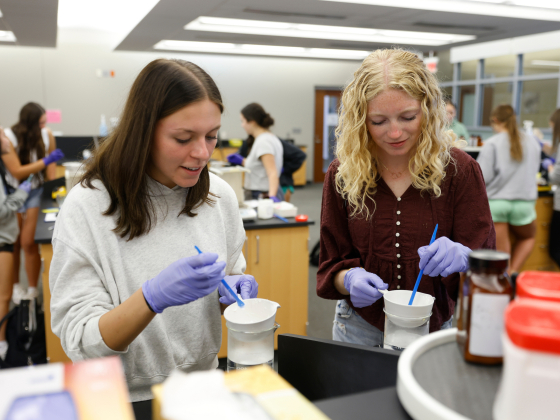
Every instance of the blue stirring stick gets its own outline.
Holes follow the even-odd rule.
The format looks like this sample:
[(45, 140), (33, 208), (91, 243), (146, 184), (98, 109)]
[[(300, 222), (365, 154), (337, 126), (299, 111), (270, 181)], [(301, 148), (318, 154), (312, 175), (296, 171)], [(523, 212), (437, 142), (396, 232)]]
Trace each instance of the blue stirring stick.
[[(237, 295), (229, 285), (223, 278), (221, 281), (228, 291), (235, 299), (239, 307), (243, 307), (245, 304)], [(195, 245), (195, 248), (198, 252), (200, 254), (203, 252)]]
[[(419, 273), (410, 299), (408, 305), (412, 305), (413, 301), (422, 277), (423, 275), (423, 268)], [(437, 223), (430, 241), (430, 246), (435, 240), (438, 227)]]

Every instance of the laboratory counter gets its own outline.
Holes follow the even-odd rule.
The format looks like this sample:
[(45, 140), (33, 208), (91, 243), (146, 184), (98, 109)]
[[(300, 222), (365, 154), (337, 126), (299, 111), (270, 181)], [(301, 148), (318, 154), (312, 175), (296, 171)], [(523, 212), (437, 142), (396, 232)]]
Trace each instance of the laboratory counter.
[[(245, 222), (246, 238), (243, 251), (247, 264), (246, 273), (254, 276), (259, 284), (259, 297), (277, 302), (281, 305), (282, 309), (278, 314), (277, 321), (281, 326), (281, 332), (302, 335), (306, 335), (308, 311), (309, 257), (309, 227), (315, 221), (295, 222), (294, 218), (288, 218), (288, 223), (276, 218)], [(64, 177), (45, 183), (41, 201), (35, 236), (35, 242), (39, 244), (40, 252), (43, 263), (42, 281), (45, 313), (45, 327), (47, 346), (47, 356), (50, 362), (69, 362), (68, 358), (62, 349), (60, 341), (51, 330), (49, 272), (53, 253), (52, 238), (54, 222), (45, 222), (45, 210), (58, 208), (56, 201), (51, 198), (53, 189), (66, 184)], [(220, 358), (227, 357), (227, 329), (222, 316), (222, 346), (218, 354)]]

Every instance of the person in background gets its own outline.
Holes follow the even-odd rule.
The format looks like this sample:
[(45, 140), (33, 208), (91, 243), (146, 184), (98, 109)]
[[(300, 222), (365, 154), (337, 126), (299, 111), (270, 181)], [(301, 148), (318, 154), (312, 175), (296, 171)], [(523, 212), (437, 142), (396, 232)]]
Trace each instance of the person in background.
[[(26, 201), (18, 211), (18, 221), (20, 229), (20, 235), (14, 245), (14, 266), (13, 299), (17, 304), (23, 298), (34, 298), (38, 296), (37, 286), (41, 267), (41, 260), (38, 247), (34, 239), (43, 184), (46, 180), (52, 180), (56, 178), (56, 162), (64, 157), (63, 153), (57, 148), (53, 134), (46, 126), (46, 112), (42, 106), (33, 102), (29, 102), (20, 109), (19, 122), (4, 131), (12, 144), (11, 150), (2, 157), (10, 176), (6, 178), (13, 188), (33, 174), (31, 181), (32, 189)], [(25, 265), (29, 286), (27, 291), (22, 288), (19, 283), (20, 249), (24, 249)]]
[[(283, 154), (282, 171), (279, 180), (284, 196), (284, 201), (289, 202), (291, 196), (294, 192), (294, 184), (293, 175), (303, 164), (307, 156), (302, 150), (293, 144), (283, 139), (278, 139), (281, 141), (283, 149)], [(243, 143), (237, 153), (246, 158), (250, 153), (254, 140), (254, 136), (249, 136)]]
[[(73, 361), (115, 355), (121, 356), (132, 402), (152, 399), (151, 386), (164, 380), (175, 368), (186, 372), (218, 368), (217, 354), (221, 345), (221, 327), (220, 312), (235, 301), (221, 282), (223, 278), (244, 300), (257, 297), (258, 287), (254, 277), (243, 274), (247, 264), (242, 253), (245, 235), (235, 193), (227, 183), (209, 171), (207, 165), (217, 142), (223, 108), (221, 95), (213, 79), (197, 65), (181, 60), (158, 59), (148, 64), (134, 81), (118, 125), (102, 143), (88, 162), (81, 182), (70, 191), (58, 216), (53, 234), (53, 255), (50, 272), (52, 331), (60, 338), (63, 349)], [(204, 252), (198, 255), (195, 245)]]
[(451, 130), (456, 134), (458, 139), (468, 140), (470, 137), (465, 125), (460, 122), (456, 119), (456, 107), (454, 103), (449, 98), (445, 98), (446, 113), (447, 117), (447, 121)]
[[(379, 347), (383, 342), (384, 316), (381, 290), (412, 290), (420, 270), (426, 275), (417, 290), (435, 297), (429, 332), (451, 327), (460, 274), (468, 269), (468, 255), (472, 249), (495, 248), (495, 235), (479, 165), (469, 155), (455, 147), (457, 138), (448, 127), (442, 95), (437, 81), (416, 54), (398, 49), (376, 50), (366, 58), (343, 93), (337, 129), (336, 159), (329, 165), (323, 189), (320, 238), (320, 259), (317, 277), (317, 293), (321, 298), (338, 300), (333, 329), (333, 340)], [(436, 224), (439, 225), (435, 242), (428, 246)]]
[(282, 142), (269, 129), (274, 123), (274, 119), (266, 112), (262, 106), (256, 103), (252, 103), (241, 109), (241, 124), (248, 135), (255, 138), (250, 151), (246, 159), (238, 153), (231, 154), (227, 158), (230, 163), (244, 166), (252, 172), (245, 174), (244, 188), (247, 200), (257, 198), (261, 195), (265, 198), (270, 198), (276, 202), (282, 201), (283, 195), (280, 187), (279, 178), (282, 170), (283, 152)]
[[(532, 251), (535, 242), (536, 226), (535, 202), (538, 196), (536, 175), (539, 171), (541, 151), (538, 143), (532, 136), (528, 136), (518, 128), (517, 121), (514, 109), (509, 105), (500, 105), (492, 111), (490, 119), (493, 130), (498, 133), (486, 140), (477, 158), (483, 174), (496, 233), (497, 249), (511, 255), (508, 273), (516, 275)], [(516, 239), (513, 248), (510, 242), (510, 231)]]
[[(557, 188), (554, 192), (554, 202), (553, 209), (554, 209), (550, 226), (549, 253), (551, 258), (560, 266), (560, 188)], [(551, 116), (549, 122), (552, 132), (552, 149), (556, 151), (556, 160), (554, 164), (549, 164), (548, 168), (549, 174), (549, 184), (560, 186), (560, 149), (557, 147), (560, 142), (560, 109), (557, 109)]]
[[(0, 322), (9, 311), (9, 305), (12, 293), (13, 263), (14, 242), (17, 238), (19, 230), (16, 214), (17, 209), (21, 207), (25, 201), (31, 189), (31, 185), (29, 181), (25, 181), (18, 186), (15, 190), (7, 184), (6, 177), (7, 174), (2, 159), (0, 159)], [(8, 344), (6, 340), (6, 321), (0, 328), (0, 359), (4, 360), (6, 356), (8, 348)], [(3, 155), (9, 153), (11, 149), (11, 145), (10, 140), (6, 137), (2, 128), (0, 126), (0, 154)]]

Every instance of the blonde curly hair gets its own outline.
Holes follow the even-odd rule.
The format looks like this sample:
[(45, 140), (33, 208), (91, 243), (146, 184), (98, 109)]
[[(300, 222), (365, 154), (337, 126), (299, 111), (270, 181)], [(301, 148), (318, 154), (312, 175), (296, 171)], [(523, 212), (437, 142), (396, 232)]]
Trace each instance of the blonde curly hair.
[(420, 101), (422, 110), (421, 133), (408, 166), (412, 179), (412, 184), (415, 188), (432, 194), (438, 198), (441, 194), (440, 186), (446, 175), (445, 169), (452, 159), (450, 152), (452, 147), (459, 145), (453, 132), (448, 130), (444, 99), (436, 78), (428, 71), (423, 62), (416, 54), (400, 49), (384, 49), (374, 51), (364, 61), (343, 93), (341, 106), (339, 110), (339, 123), (336, 129), (337, 142), (336, 147), (336, 155), (340, 163), (336, 176), (336, 187), (341, 196), (349, 202), (352, 209), (351, 216), (365, 214), (367, 219), (372, 216), (365, 203), (370, 198), (375, 205), (374, 196), (377, 189), (378, 167), (379, 163), (375, 143), (371, 138), (366, 125), (368, 102), (387, 89), (395, 89), (405, 91), (413, 98)]

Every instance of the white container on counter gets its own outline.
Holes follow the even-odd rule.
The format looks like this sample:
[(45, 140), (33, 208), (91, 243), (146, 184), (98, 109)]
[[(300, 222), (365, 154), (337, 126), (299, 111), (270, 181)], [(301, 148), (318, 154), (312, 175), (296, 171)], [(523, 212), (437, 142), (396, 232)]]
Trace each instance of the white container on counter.
[(560, 418), (560, 304), (530, 299), (522, 299), (511, 303), (505, 313), (506, 331), (503, 336), (504, 360), (502, 379), (493, 407), (493, 420), (525, 420), (529, 419), (548, 420), (556, 420)]
[(85, 166), (84, 162), (67, 162), (62, 165), (65, 167), (65, 180), (67, 193), (69, 193), (72, 187), (77, 184), (83, 175), (85, 171)]

